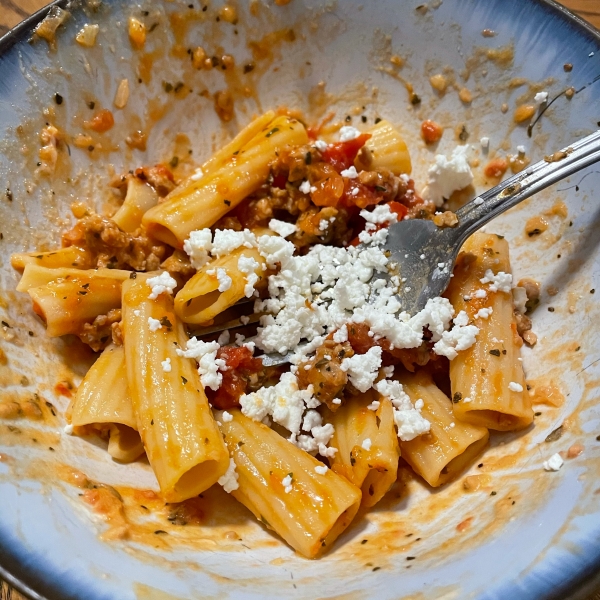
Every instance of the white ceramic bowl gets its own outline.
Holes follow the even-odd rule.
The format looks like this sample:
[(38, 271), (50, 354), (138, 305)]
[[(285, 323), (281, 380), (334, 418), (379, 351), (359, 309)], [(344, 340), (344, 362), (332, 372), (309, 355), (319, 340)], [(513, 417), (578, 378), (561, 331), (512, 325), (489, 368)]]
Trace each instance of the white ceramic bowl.
[[(457, 143), (454, 129), (465, 124), (473, 154), (485, 165), (479, 139), (490, 137), (490, 156), (513, 154), (522, 143), (533, 161), (597, 127), (600, 83), (590, 83), (600, 71), (599, 34), (552, 3), (539, 0), (438, 0), (418, 7), (419, 1), (295, 0), (283, 7), (270, 2), (237, 3), (238, 23), (217, 22), (220, 4), (215, 1), (203, 12), (197, 1), (130, 4), (116, 0), (96, 5), (81, 3), (70, 7), (71, 16), (58, 31), (55, 51), (42, 40), (28, 45), (31, 21), (0, 41), (0, 314), (8, 326), (0, 330), (0, 346), (9, 361), (0, 367), (0, 402), (37, 395), (57, 408), (42, 421), (0, 419), (0, 574), (35, 598), (426, 598), (578, 598), (600, 566), (600, 509), (598, 492), (600, 340), (595, 288), (600, 289), (600, 214), (594, 191), (600, 189), (599, 171), (590, 169), (515, 208), (488, 228), (509, 238), (516, 279), (527, 276), (540, 280), (544, 291), (533, 321), (540, 343), (523, 353), (528, 380), (556, 383), (566, 396), (562, 408), (540, 407), (533, 427), (517, 434), (494, 435), (480, 470), (492, 475), (492, 491), (465, 493), (461, 479), (433, 492), (405, 473), (380, 506), (356, 520), (327, 556), (315, 562), (300, 558), (219, 490), (204, 498), (202, 525), (178, 529), (161, 516), (153, 526), (169, 532), (110, 541), (100, 539), (108, 524), (80, 500), (80, 489), (65, 482), (64, 464), (76, 467), (96, 481), (116, 486), (156, 487), (148, 465), (116, 466), (101, 446), (62, 433), (67, 398), (56, 393), (56, 382), (70, 380), (77, 384), (90, 359), (76, 343), (47, 339), (25, 296), (14, 291), (18, 278), (8, 263), (11, 252), (56, 246), (69, 221), (69, 205), (81, 200), (99, 209), (108, 200), (107, 184), (113, 173), (173, 157), (176, 133), (188, 135), (195, 160), (205, 159), (214, 147), (262, 110), (283, 105), (302, 109), (315, 120), (333, 110), (339, 120), (351, 113), (385, 117), (398, 124), (409, 142), (418, 189), (435, 152), (423, 145), (418, 134), (422, 119), (436, 119), (447, 128), (436, 152), (449, 153)], [(73, 137), (91, 112), (86, 103), (111, 107), (117, 84), (126, 77), (131, 85), (129, 104), (117, 113), (113, 148), (89, 152), (70, 145), (54, 180), (35, 178), (39, 132), (45, 121), (53, 121)], [(579, 91), (571, 101), (561, 95), (534, 128), (532, 138), (511, 119), (515, 106), (544, 89), (553, 97), (571, 85)], [(185, 49), (200, 45), (210, 53), (229, 52), (236, 58), (235, 75), (194, 70)], [(127, 17), (133, 14), (156, 26), (146, 41), (153, 68), (139, 74), (139, 57), (127, 40)], [(211, 95), (229, 84), (235, 89), (235, 119), (224, 127), (214, 113)], [(529, 240), (524, 231), (525, 219), (551, 210), (559, 199), (568, 207), (568, 216), (547, 215), (550, 227), (543, 235)], [(541, 462), (577, 442), (586, 450), (556, 473), (544, 472)], [(123, 140), (129, 132), (152, 123), (147, 152), (129, 151)], [(84, 23), (100, 24), (97, 46), (86, 50), (74, 43), (74, 36)], [(428, 76), (443, 71), (453, 83), (443, 97), (432, 90)], [(564, 433), (557, 442), (544, 442), (546, 436), (564, 422)], [(473, 102), (463, 105), (456, 91), (464, 86), (473, 93)], [(182, 81), (191, 91), (175, 95), (164, 88)], [(245, 75), (241, 67), (253, 60), (257, 67)], [(484, 185), (481, 167), (475, 170), (477, 187)], [(186, 15), (173, 30), (172, 13)], [(409, 85), (422, 101), (411, 105)], [(404, 60), (401, 69), (389, 60), (394, 54)], [(228, 531), (237, 531), (242, 541), (227, 539)]]

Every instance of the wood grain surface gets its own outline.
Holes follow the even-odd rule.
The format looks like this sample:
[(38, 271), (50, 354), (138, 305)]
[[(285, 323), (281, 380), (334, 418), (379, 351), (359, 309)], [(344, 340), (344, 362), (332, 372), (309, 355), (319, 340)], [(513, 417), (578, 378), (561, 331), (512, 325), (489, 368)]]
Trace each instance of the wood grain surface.
[[(32, 13), (41, 8), (48, 3), (44, 0), (0, 0), (0, 36), (4, 35), (6, 32)], [(564, 5), (600, 30), (600, 0), (562, 0)], [(4, 582), (0, 580), (0, 600), (27, 600), (26, 598), (11, 588)], [(590, 600), (600, 600), (600, 592), (589, 599)]]

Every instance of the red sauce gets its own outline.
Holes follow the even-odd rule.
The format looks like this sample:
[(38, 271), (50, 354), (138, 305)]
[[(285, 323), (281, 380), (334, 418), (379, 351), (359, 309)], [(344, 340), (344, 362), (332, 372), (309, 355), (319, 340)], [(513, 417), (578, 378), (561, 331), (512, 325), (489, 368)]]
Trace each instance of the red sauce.
[(338, 173), (347, 169), (354, 164), (354, 161), (359, 151), (371, 137), (371, 134), (363, 133), (356, 138), (351, 140), (330, 144), (322, 153), (323, 160), (331, 164)]

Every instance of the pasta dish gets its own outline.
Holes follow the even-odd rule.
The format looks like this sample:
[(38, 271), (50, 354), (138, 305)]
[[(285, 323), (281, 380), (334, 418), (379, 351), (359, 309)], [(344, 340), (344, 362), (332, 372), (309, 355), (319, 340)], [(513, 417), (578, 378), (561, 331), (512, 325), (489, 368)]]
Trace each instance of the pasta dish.
[[(50, 336), (76, 335), (99, 354), (71, 401), (66, 432), (78, 435), (99, 434), (107, 441), (109, 454), (119, 463), (133, 462), (145, 453), (166, 502), (181, 502), (219, 484), (301, 555), (314, 559), (328, 550), (354, 518), (360, 506), (374, 507), (396, 481), (400, 458), (433, 488), (450, 481), (473, 463), (486, 446), (490, 430), (509, 431), (525, 428), (534, 421), (531, 400), (526, 392), (520, 350), (528, 331), (526, 289), (513, 286), (507, 241), (500, 235), (476, 233), (461, 250), (448, 291), (415, 315), (404, 312), (396, 294), (407, 282), (383, 248), (391, 225), (402, 219), (431, 219), (440, 227), (455, 225), (454, 213), (439, 210), (448, 191), (433, 177), (429, 195), (415, 191), (408, 148), (394, 124), (379, 119), (371, 128), (309, 126), (291, 110), (262, 114), (185, 179), (177, 182), (167, 165), (143, 166), (113, 181), (124, 200), (110, 218), (75, 204), (76, 225), (64, 234), (59, 250), (13, 254), (12, 266), (23, 273), (17, 291), (28, 293)], [(459, 146), (452, 160), (462, 160)]]

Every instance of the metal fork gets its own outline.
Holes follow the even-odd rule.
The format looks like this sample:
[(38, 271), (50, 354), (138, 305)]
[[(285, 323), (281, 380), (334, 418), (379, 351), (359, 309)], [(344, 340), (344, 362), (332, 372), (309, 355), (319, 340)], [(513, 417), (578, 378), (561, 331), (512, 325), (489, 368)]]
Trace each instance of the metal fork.
[[(455, 227), (438, 228), (431, 220), (419, 219), (403, 220), (390, 226), (387, 240), (383, 248), (389, 252), (389, 262), (398, 264), (394, 273), (401, 277), (403, 284), (398, 294), (402, 310), (412, 315), (423, 309), (428, 299), (441, 295), (447, 288), (459, 250), (468, 237), (497, 216), (538, 192), (559, 181), (600, 160), (600, 129), (594, 133), (530, 166), (523, 171), (511, 177), (472, 200), (457, 211), (458, 223)], [(292, 353), (284, 355), (273, 353), (260, 356), (265, 366), (276, 366), (288, 362)], [(234, 321), (200, 331), (196, 335), (205, 335), (241, 326)]]

